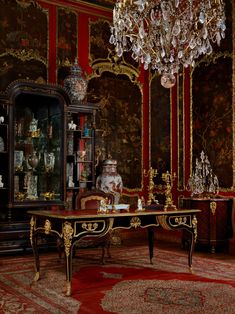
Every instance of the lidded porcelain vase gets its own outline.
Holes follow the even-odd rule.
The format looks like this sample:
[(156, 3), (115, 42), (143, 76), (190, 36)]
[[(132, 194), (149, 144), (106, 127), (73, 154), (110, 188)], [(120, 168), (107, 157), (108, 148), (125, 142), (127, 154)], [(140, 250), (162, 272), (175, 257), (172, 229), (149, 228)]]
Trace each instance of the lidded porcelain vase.
[(96, 188), (103, 191), (107, 193), (113, 193), (115, 198), (114, 203), (117, 204), (119, 203), (120, 196), (122, 192), (123, 186), (122, 178), (121, 177), (117, 172), (117, 160), (108, 159), (103, 162), (102, 171), (101, 175), (98, 176), (96, 182)]
[(69, 95), (71, 102), (76, 102), (83, 101), (85, 98), (87, 90), (87, 85), (88, 85), (87, 81), (83, 75), (82, 69), (81, 68), (78, 64), (76, 58), (74, 64), (71, 68), (71, 74), (66, 77), (64, 81), (64, 86), (66, 90)]

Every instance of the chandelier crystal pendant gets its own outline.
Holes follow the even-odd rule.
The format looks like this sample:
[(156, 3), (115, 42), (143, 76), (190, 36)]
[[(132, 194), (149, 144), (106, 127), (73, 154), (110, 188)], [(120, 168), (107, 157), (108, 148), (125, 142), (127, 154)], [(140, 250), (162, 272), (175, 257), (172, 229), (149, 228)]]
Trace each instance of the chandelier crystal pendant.
[(211, 54), (213, 50), (211, 46), (215, 43), (219, 46), (221, 39), (225, 37), (226, 26), (223, 0), (140, 0), (136, 1), (132, 0), (117, 0), (113, 12), (113, 25), (111, 29), (110, 43), (115, 45), (117, 56), (121, 57), (125, 51), (131, 51), (132, 58), (138, 62), (141, 62), (146, 70), (150, 67), (162, 74), (161, 83), (164, 87), (169, 88), (175, 84), (175, 73), (178, 73), (182, 67), (194, 66), (197, 58), (203, 54)]

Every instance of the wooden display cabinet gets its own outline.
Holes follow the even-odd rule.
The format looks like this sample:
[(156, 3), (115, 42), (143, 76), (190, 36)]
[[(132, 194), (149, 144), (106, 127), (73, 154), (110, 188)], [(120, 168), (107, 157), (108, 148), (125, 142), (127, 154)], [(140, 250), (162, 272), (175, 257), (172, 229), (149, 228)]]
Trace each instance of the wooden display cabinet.
[[(200, 209), (201, 211), (197, 216), (198, 226), (197, 230), (198, 234), (197, 238), (196, 247), (199, 249), (203, 247), (209, 248), (213, 254), (217, 249), (219, 250), (228, 249), (228, 244), (229, 238), (233, 237), (232, 224), (232, 215), (233, 199), (227, 198), (194, 198), (190, 197), (188, 198), (179, 198), (179, 207), (187, 209)], [(187, 235), (184, 231), (182, 241), (184, 247), (187, 243)]]
[(68, 209), (76, 208), (76, 202), (75, 202), (77, 194), (87, 190), (95, 189), (95, 118), (98, 105), (90, 103), (86, 104), (79, 103), (76, 105), (70, 106), (68, 111), (67, 126), (67, 148), (66, 171), (66, 183), (67, 205)]
[(29, 238), (29, 218), (26, 212), (30, 209), (38, 209), (58, 207), (64, 207), (66, 191), (65, 186), (65, 175), (66, 116), (67, 108), (70, 103), (68, 95), (63, 88), (55, 85), (37, 84), (30, 81), (18, 81), (12, 83), (8, 88), (5, 93), (1, 94), (0, 117), (4, 116), (4, 122), (0, 124), (0, 139), (3, 138), (4, 146), (0, 152), (0, 173), (4, 186), (0, 188), (1, 205), (0, 206), (0, 252), (22, 250), (30, 247)]
[(2, 95), (0, 95), (0, 221), (3, 221), (8, 215), (8, 213), (4, 212), (3, 209), (8, 200), (9, 186), (8, 182), (9, 166), (9, 148), (8, 144), (9, 124), (9, 102), (7, 98)]

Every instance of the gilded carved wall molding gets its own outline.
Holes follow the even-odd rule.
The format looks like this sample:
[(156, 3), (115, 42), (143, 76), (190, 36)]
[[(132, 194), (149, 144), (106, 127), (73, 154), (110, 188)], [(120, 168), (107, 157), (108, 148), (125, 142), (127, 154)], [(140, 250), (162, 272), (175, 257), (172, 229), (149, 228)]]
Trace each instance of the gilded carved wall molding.
[(45, 58), (39, 54), (40, 53), (36, 50), (31, 49), (27, 50), (23, 49), (17, 49), (9, 48), (11, 49), (6, 49), (5, 52), (4, 52), (0, 54), (0, 58), (2, 57), (9, 56), (9, 55), (21, 60), (21, 61), (25, 62), (26, 61), (34, 60), (42, 62), (46, 67), (47, 65), (47, 58)]
[[(92, 68), (94, 72), (92, 73), (91, 77), (97, 77), (101, 76), (103, 72), (111, 72), (117, 75), (125, 75), (129, 77), (130, 81), (136, 84), (140, 87), (143, 86), (137, 80), (139, 73), (134, 69), (124, 62), (122, 63), (112, 63), (110, 59), (106, 59), (108, 60), (97, 60), (92, 63)], [(88, 78), (89, 80), (89, 75)]]

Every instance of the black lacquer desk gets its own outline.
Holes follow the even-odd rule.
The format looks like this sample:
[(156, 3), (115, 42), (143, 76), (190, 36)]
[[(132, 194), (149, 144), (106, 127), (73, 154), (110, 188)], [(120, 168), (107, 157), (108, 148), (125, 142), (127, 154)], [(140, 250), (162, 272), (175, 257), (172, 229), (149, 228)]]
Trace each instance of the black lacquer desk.
[(192, 262), (192, 254), (197, 235), (197, 223), (196, 214), (201, 210), (194, 209), (192, 210), (172, 210), (168, 211), (158, 210), (134, 211), (119, 213), (97, 214), (90, 210), (80, 210), (68, 211), (64, 210), (56, 211), (47, 211), (39, 210), (27, 212), (31, 215), (30, 226), (30, 239), (35, 258), (36, 273), (34, 280), (38, 280), (40, 276), (39, 274), (40, 268), (39, 257), (37, 243), (37, 234), (53, 234), (60, 238), (64, 243), (66, 262), (66, 295), (71, 295), (72, 260), (72, 253), (73, 245), (78, 241), (88, 236), (101, 237), (105, 235), (112, 229), (132, 229), (147, 228), (148, 232), (148, 238), (150, 262), (152, 263), (154, 241), (154, 231), (155, 227), (162, 227), (168, 230), (186, 229), (191, 235), (191, 243), (188, 255), (188, 264), (191, 270)]

